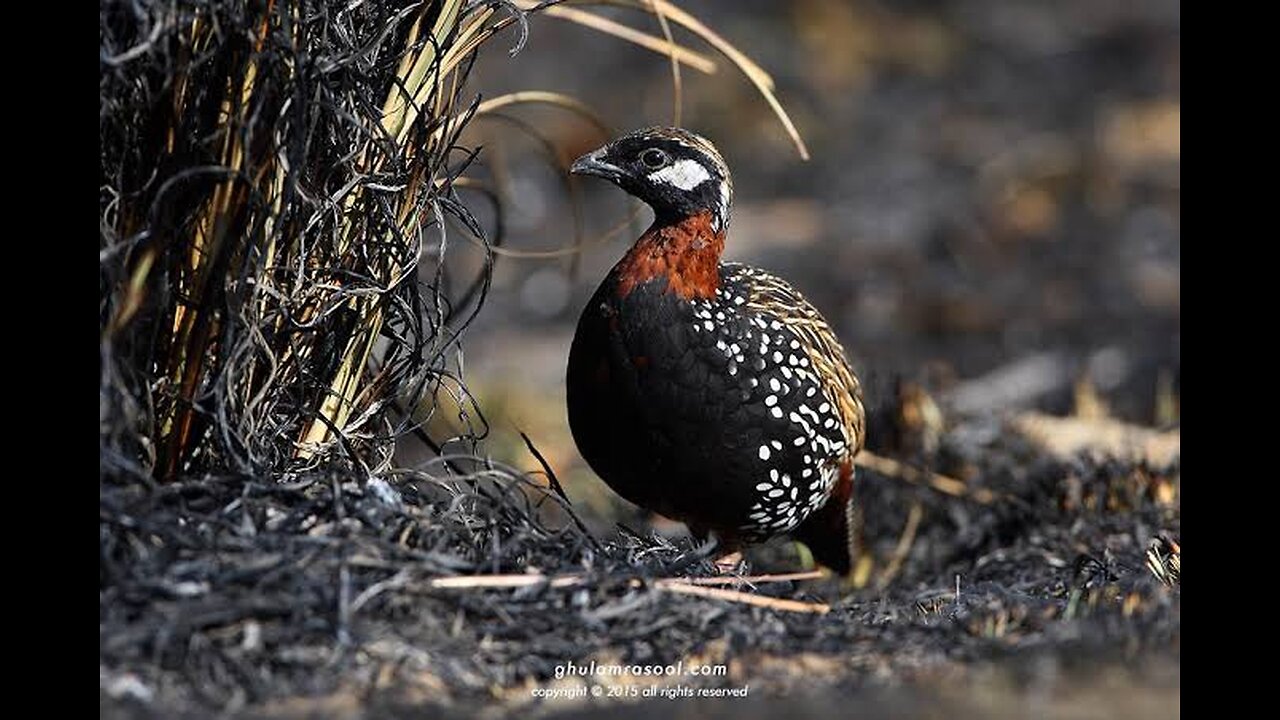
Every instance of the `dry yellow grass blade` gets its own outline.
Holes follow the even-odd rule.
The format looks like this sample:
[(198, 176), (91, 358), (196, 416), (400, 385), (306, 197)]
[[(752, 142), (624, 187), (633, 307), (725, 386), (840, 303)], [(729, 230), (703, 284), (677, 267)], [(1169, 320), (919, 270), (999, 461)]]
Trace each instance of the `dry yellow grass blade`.
[[(413, 47), (417, 42), (421, 28), (422, 16), (420, 15), (414, 21), (411, 26), (405, 41), (405, 47)], [(407, 53), (402, 58), (397, 69), (397, 77), (403, 78), (407, 76), (413, 65), (415, 57)], [(389, 113), (391, 109), (390, 105), (397, 96), (395, 90), (389, 95), (383, 109), (384, 116)]]
[[(550, 17), (558, 17), (618, 38), (671, 58), (705, 74), (714, 74), (718, 69), (716, 63), (709, 56), (686, 47), (676, 44), (673, 39), (654, 36), (613, 20), (577, 8), (561, 6), (553, 6), (541, 11)], [(530, 7), (537, 3), (529, 2), (519, 4)]]
[(774, 83), (771, 77), (753, 61), (725, 39), (695, 18), (666, 0), (645, 0), (653, 3), (661, 14), (686, 28), (703, 39), (723, 54), (740, 69), (756, 87), (783, 125), (802, 159), (808, 160), (810, 155), (804, 142), (794, 124), (774, 93)]
[(604, 133), (608, 132), (607, 124), (586, 104), (572, 96), (550, 91), (519, 91), (495, 97), (481, 103), (477, 107), (476, 114), (490, 113), (505, 107), (524, 104), (544, 104), (562, 108), (583, 117)]
[[(321, 406), (320, 414), (341, 431), (355, 406), (354, 399), (361, 375), (382, 327), (383, 319), (382, 312), (375, 307), (370, 309), (368, 324), (359, 332), (353, 334), (345, 349), (342, 362), (330, 386), (330, 390)], [(308, 459), (328, 437), (331, 428), (325, 422), (318, 420), (311, 423), (300, 444), (299, 457)]]
[(456, 28), (462, 0), (446, 0), (431, 33), (435, 42), (424, 43), (413, 62), (407, 75), (401, 75), (403, 87), (395, 86), (384, 104), (383, 127), (400, 144), (408, 130), (416, 119), (422, 105), (426, 100), (434, 84), (427, 75), (436, 63), (436, 51)]
[(822, 614), (830, 613), (830, 606), (824, 603), (814, 603), (759, 595), (721, 588), (692, 585), (680, 580), (662, 579), (654, 582), (654, 587), (663, 591), (744, 604), (783, 611)]
[[(246, 189), (233, 178), (245, 167), (245, 151), (240, 133), (230, 131), (232, 117), (240, 124), (244, 124), (257, 78), (257, 60), (251, 57), (238, 84), (234, 78), (228, 79), (220, 107), (220, 114), (227, 124), (222, 137), (221, 164), (230, 171), (228, 177), (219, 181), (195, 218), (194, 227), (186, 257), (187, 271), (177, 282), (182, 293), (193, 300), (190, 304), (180, 303), (175, 306), (170, 344), (172, 351), (167, 360), (166, 374), (179, 399), (162, 417), (160, 423), (161, 433), (165, 440), (163, 477), (172, 477), (179, 469), (187, 454), (196, 421), (193, 399), (196, 395), (209, 346), (219, 329), (219, 316), (200, 306), (210, 283), (218, 281), (212, 276), (227, 249), (229, 227), (235, 209), (241, 206)], [(200, 23), (192, 23), (192, 45), (197, 46), (213, 31)]]
[(987, 488), (972, 488), (963, 481), (940, 474), (911, 466), (894, 459), (881, 456), (865, 449), (856, 456), (854, 461), (856, 465), (870, 469), (878, 473), (914, 484), (926, 486), (948, 495), (970, 499), (981, 504), (989, 504), (1003, 498)]
[(804, 580), (816, 580), (824, 577), (823, 571), (817, 570), (756, 575), (707, 577), (694, 577), (678, 578), (680, 582), (691, 585), (706, 586), (741, 585), (755, 585), (782, 582), (792, 582)]
[[(331, 381), (317, 419), (308, 425), (298, 442), (298, 458), (309, 459), (329, 438), (332, 428), (342, 429), (356, 406), (355, 400), (361, 377), (372, 353), (384, 321), (383, 315), (374, 298), (352, 298), (349, 303), (358, 316), (365, 318), (360, 330), (352, 335), (344, 346), (339, 365)], [(443, 74), (436, 60), (436, 52), (456, 30), (462, 5), (462, 0), (447, 0), (430, 32), (436, 43), (425, 43), (411, 62), (401, 61), (400, 83), (393, 87), (384, 103), (382, 121), (383, 128), (401, 147), (426, 102), (430, 100), (437, 81)], [(364, 190), (357, 184), (344, 198), (343, 209), (345, 229), (341, 236), (344, 245), (339, 254), (350, 246), (358, 227), (353, 220), (353, 211)], [(402, 268), (386, 268), (391, 276), (399, 275)], [(413, 196), (410, 192), (402, 201), (404, 205), (412, 204)]]
[[(707, 74), (716, 72), (718, 67), (714, 60), (702, 53), (673, 43), (606, 18), (584, 11), (561, 6), (551, 6), (540, 11), (552, 16), (568, 20), (633, 43), (657, 53), (667, 56), (675, 55), (675, 60)], [(485, 9), (469, 18), (441, 61), (441, 74), (454, 70), (461, 61), (496, 33), (507, 27), (511, 23), (507, 21), (486, 25), (487, 21), (494, 13), (493, 9)], [(538, 3), (519, 0), (515, 4), (523, 10), (533, 9)]]
[(1060, 458), (1069, 459), (1085, 454), (1101, 458), (1110, 458), (1149, 462), (1158, 465), (1170, 465), (1180, 457), (1180, 429), (1162, 431), (1107, 418), (1086, 418), (1058, 417), (1028, 410), (1010, 419), (1011, 427), (1047, 451)]
[(531, 573), (523, 574), (465, 576), (457, 576), (433, 578), (425, 582), (428, 587), (440, 589), (499, 589), (527, 587), (545, 583), (552, 587), (565, 587), (583, 584), (587, 579), (585, 575), (571, 575), (551, 576)]
[(130, 276), (124, 299), (119, 310), (114, 316), (107, 330), (108, 335), (113, 334), (128, 323), (142, 305), (146, 292), (146, 287), (150, 272), (154, 264), (156, 254), (154, 249), (148, 248), (142, 254)]
[(571, 256), (581, 252), (584, 248), (593, 247), (608, 241), (630, 228), (643, 209), (641, 205), (634, 205), (626, 217), (601, 235), (565, 246), (547, 250), (523, 250), (487, 245), (463, 228), (459, 228), (459, 235), (477, 247), (485, 248), (497, 256), (524, 259), (549, 259)]
[[(825, 614), (831, 610), (829, 605), (761, 595), (713, 586), (734, 585), (753, 585), (819, 579), (824, 576), (820, 570), (803, 572), (749, 576), (678, 578), (659, 578), (653, 584), (659, 590), (747, 604), (785, 611)], [(540, 573), (437, 577), (426, 580), (425, 586), (433, 589), (456, 590), (516, 589), (545, 584), (553, 588), (573, 587), (587, 584), (590, 579), (584, 574), (567, 574), (551, 576)], [(629, 587), (638, 588), (645, 584), (639, 578), (628, 582)]]
[[(672, 73), (673, 97), (673, 116), (672, 125), (678, 127), (682, 125), (682, 113), (683, 103), (682, 80), (679, 65), (672, 53), (670, 65)], [(653, 0), (649, 0), (650, 7), (657, 18), (664, 37), (670, 48), (675, 49), (675, 41), (669, 23), (659, 7)]]
[(920, 522), (923, 516), (923, 507), (917, 499), (911, 506), (904, 528), (888, 565), (877, 580), (877, 589), (882, 591), (888, 587), (899, 573), (909, 554), (917, 533)]
[[(604, 137), (611, 135), (611, 130), (592, 108), (574, 97), (550, 91), (518, 91), (493, 98), (479, 104), (474, 115), (478, 118), (497, 115), (500, 110), (521, 105), (538, 104), (561, 108), (580, 116), (594, 127)], [(470, 243), (482, 247), (497, 256), (527, 259), (547, 259), (574, 255), (584, 248), (602, 243), (615, 236), (631, 224), (641, 211), (641, 207), (635, 206), (625, 220), (600, 236), (587, 240), (575, 238), (572, 244), (550, 250), (524, 250), (505, 248), (484, 243), (464, 228), (459, 228), (460, 235)], [(481, 187), (464, 179), (453, 181), (456, 187)], [(434, 134), (433, 139), (440, 137), (445, 129), (441, 128)], [(564, 163), (563, 158), (556, 158), (553, 162)], [(445, 180), (439, 179), (437, 185), (442, 185)], [(565, 170), (562, 163), (558, 169)]]
[[(802, 159), (808, 160), (810, 155), (804, 142), (793, 122), (775, 95), (775, 83), (771, 76), (732, 44), (693, 16), (667, 0), (586, 0), (577, 4), (618, 6), (638, 10), (657, 17), (663, 22), (669, 20), (683, 27), (710, 45), (732, 62), (759, 91), (783, 126)], [(563, 11), (573, 9), (560, 6), (555, 6), (544, 11), (550, 14), (551, 10)], [(535, 3), (520, 0), (516, 3), (527, 9)], [(660, 41), (666, 55), (667, 44)]]
[(460, 64), (463, 59), (479, 48), (479, 46), (506, 26), (506, 23), (499, 22), (487, 27), (486, 22), (495, 13), (491, 8), (487, 8), (468, 17), (468, 21), (462, 27), (451, 45), (447, 50), (441, 61), (441, 74), (450, 73)]
[[(592, 2), (627, 7), (650, 13), (658, 12), (664, 18), (684, 27), (710, 44), (732, 61), (745, 74), (756, 79), (770, 91), (776, 90), (775, 82), (771, 75), (749, 57), (698, 20), (667, 0), (583, 0), (583, 2)], [(728, 48), (732, 52), (725, 52), (724, 48)], [(652, 1), (655, 7), (649, 6)]]

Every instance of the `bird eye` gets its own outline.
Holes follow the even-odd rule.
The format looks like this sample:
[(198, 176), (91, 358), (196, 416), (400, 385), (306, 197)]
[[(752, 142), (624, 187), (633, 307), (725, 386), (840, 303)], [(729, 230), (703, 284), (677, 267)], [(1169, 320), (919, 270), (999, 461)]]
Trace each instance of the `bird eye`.
[(656, 148), (651, 148), (643, 151), (640, 157), (642, 163), (651, 169), (655, 169), (661, 167), (666, 164), (668, 158), (665, 152)]

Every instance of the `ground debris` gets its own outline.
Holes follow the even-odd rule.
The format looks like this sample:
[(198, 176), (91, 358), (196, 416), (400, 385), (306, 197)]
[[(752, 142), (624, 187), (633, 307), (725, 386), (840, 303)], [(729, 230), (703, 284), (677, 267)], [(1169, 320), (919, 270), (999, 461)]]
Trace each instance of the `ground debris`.
[[(866, 471), (860, 489), (878, 584), (848, 595), (832, 578), (768, 574), (727, 580), (707, 560), (676, 580), (663, 571), (687, 550), (689, 542), (630, 532), (597, 539), (564, 517), (573, 512), (559, 496), (520, 476), (489, 473), (441, 479), (407, 476), (397, 483), (398, 504), (350, 479), (351, 470), (336, 468), (283, 485), (240, 477), (204, 477), (162, 486), (108, 482), (101, 485), (100, 635), (103, 697), (115, 704), (209, 711), (271, 706), (285, 699), (357, 693), (408, 702), (413, 697), (456, 710), (478, 699), (545, 712), (555, 707), (530, 702), (530, 688), (549, 686), (564, 663), (612, 657), (626, 663), (668, 663), (713, 653), (766, 697), (811, 687), (876, 685), (971, 668), (1012, 656), (1177, 654), (1180, 620), (1176, 538), (1180, 532), (1177, 465), (1157, 469), (1128, 461), (1079, 458), (1068, 461), (996, 435), (964, 477), (997, 498), (987, 505)], [(749, 658), (802, 658), (831, 665), (824, 674), (757, 674)], [(942, 435), (937, 461), (952, 473), (969, 461), (952, 446), (975, 435)], [(1150, 488), (1166, 481), (1175, 492), (1171, 505)], [(695, 685), (728, 687), (726, 678), (697, 678)]]
[(1037, 412), (1026, 412), (1018, 415), (1011, 420), (1012, 427), (1057, 456), (1067, 458), (1083, 453), (1109, 457), (1142, 459), (1157, 465), (1168, 465), (1180, 456), (1180, 429), (1159, 431), (1107, 418), (1056, 417)]

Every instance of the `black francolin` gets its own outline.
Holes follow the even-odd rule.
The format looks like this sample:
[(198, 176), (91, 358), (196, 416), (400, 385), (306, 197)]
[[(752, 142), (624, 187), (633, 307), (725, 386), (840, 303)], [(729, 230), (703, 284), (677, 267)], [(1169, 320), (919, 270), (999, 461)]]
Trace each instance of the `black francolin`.
[(861, 388), (838, 339), (818, 311), (786, 281), (749, 266), (720, 262), (731, 217), (733, 185), (725, 162), (710, 141), (680, 128), (651, 128), (632, 132), (573, 162), (571, 173), (605, 177), (653, 208), (655, 221), (606, 277), (582, 313), (570, 352), (567, 375), (568, 414), (573, 435), (584, 458), (609, 486), (632, 503), (687, 524), (694, 536), (712, 536), (724, 552), (787, 533), (805, 543), (820, 563), (843, 575), (850, 570), (854, 555), (853, 460), (865, 437)]

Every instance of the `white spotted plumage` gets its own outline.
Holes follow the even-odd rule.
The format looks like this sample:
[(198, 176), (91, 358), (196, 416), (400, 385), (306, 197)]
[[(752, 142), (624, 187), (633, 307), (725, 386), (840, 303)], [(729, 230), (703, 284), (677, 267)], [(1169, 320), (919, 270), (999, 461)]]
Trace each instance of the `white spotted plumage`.
[(750, 267), (729, 263), (723, 265), (721, 286), (714, 299), (694, 303), (693, 322), (705, 328), (706, 318), (714, 317), (711, 346), (731, 363), (729, 375), (737, 378), (737, 367), (753, 368), (739, 383), (743, 402), (757, 408), (768, 435), (752, 446), (752, 456), (758, 463), (753, 487), (757, 498), (739, 531), (748, 539), (761, 539), (794, 529), (828, 500), (839, 477), (839, 465), (851, 455), (850, 448), (860, 444), (861, 437), (847, 437), (846, 433), (860, 434), (860, 426), (850, 425), (840, 414), (840, 408), (860, 401), (859, 397), (841, 401), (835, 396), (843, 390), (824, 381), (823, 374), (810, 371), (809, 339), (788, 322), (779, 321), (774, 313), (762, 313), (753, 305), (750, 288), (763, 281), (773, 286), (782, 281)]

